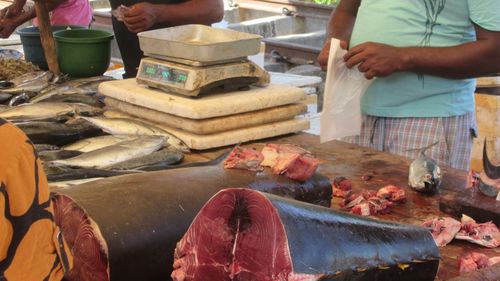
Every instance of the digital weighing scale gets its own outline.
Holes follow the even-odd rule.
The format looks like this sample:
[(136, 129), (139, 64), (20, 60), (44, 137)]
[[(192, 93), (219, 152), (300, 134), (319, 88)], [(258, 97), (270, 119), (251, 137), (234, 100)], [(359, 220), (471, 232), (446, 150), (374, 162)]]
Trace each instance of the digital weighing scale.
[(171, 93), (194, 97), (208, 92), (231, 91), (239, 90), (253, 84), (262, 86), (268, 84), (270, 79), (269, 74), (256, 64), (248, 60), (247, 56), (257, 54), (260, 50), (261, 36), (224, 29), (213, 28), (201, 25), (188, 25), (139, 33), (140, 45), (146, 56), (141, 61), (136, 79), (137, 83)]

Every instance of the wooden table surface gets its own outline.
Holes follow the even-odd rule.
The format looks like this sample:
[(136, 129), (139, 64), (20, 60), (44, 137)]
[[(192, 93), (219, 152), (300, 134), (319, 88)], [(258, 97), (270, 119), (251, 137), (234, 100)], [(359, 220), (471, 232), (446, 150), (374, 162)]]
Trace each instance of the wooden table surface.
[[(466, 184), (466, 172), (445, 167), (441, 167), (443, 171), (443, 181), (440, 194), (428, 196), (412, 191), (407, 185), (408, 170), (411, 159), (406, 158), (342, 142), (336, 141), (320, 144), (319, 137), (303, 133), (304, 134), (291, 135), (268, 140), (265, 142), (282, 143), (288, 143), (298, 145), (312, 152), (315, 156), (323, 161), (317, 170), (332, 179), (338, 176), (345, 176), (352, 181), (354, 190), (369, 189), (376, 190), (388, 184), (396, 185), (406, 189), (407, 201), (404, 205), (394, 206), (390, 214), (376, 216), (377, 219), (409, 224), (418, 225), (427, 220), (439, 216), (449, 216), (439, 210), (439, 197), (464, 188)], [(500, 249), (489, 249), (463, 241), (454, 240), (452, 243), (440, 249), (441, 259), (439, 271), (436, 280), (446, 280), (458, 275), (457, 257), (469, 251), (475, 251), (483, 253), (489, 256), (500, 256)], [(228, 148), (193, 153), (186, 156), (185, 161), (190, 162), (207, 161), (215, 158)], [(340, 198), (334, 198), (332, 202), (332, 208), (339, 209)], [(253, 143), (245, 146), (258, 148), (262, 147), (262, 143)], [(372, 175), (372, 179), (368, 181), (362, 181), (362, 175)]]

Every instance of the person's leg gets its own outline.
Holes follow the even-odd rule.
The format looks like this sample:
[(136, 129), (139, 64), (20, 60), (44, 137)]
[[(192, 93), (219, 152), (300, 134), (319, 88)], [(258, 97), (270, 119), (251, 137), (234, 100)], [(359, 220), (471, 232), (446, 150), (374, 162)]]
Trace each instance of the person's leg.
[(361, 130), (361, 135), (357, 136), (342, 138), (342, 141), (355, 144), (362, 146), (371, 148), (376, 150), (383, 151), (384, 149), (384, 138), (385, 118), (381, 117), (372, 116), (364, 115)]
[(443, 118), (443, 124), (446, 134), (446, 140), (449, 151), (449, 166), (459, 169), (468, 171), (470, 168), (473, 140), (477, 135), (477, 127), (474, 111), (464, 115), (446, 118)]
[(117, 20), (113, 17), (112, 20), (113, 28), (115, 36), (121, 55), (124, 65), (125, 71), (124, 78), (132, 78), (136, 76), (138, 67), (144, 53), (141, 51), (137, 34), (130, 32), (124, 24), (124, 23)]
[(467, 170), (469, 169), (472, 146), (472, 139), (471, 128), (475, 127), (474, 113), (464, 115), (449, 117), (423, 118), (387, 118), (387, 125), (385, 129), (384, 151), (403, 156), (413, 159), (417, 158), (421, 149), (437, 142), (437, 144), (427, 150), (426, 155), (435, 160), (438, 164), (458, 169)]
[(369, 116), (364, 116), (362, 128), (360, 136), (350, 137), (342, 139), (344, 141), (403, 156), (413, 159), (417, 158), (421, 149), (430, 145), (436, 142), (439, 142), (425, 153), (427, 156), (437, 161), (438, 165), (445, 165), (456, 169), (467, 170), (469, 169), (472, 146), (472, 141), (476, 126), (473, 112), (465, 115), (451, 117), (421, 118), (392, 118)]

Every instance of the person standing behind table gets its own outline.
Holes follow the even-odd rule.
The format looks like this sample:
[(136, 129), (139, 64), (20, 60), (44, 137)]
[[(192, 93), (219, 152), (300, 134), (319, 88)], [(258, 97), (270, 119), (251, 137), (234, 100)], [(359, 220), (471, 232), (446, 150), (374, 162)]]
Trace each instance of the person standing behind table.
[(476, 130), (474, 107), (475, 80), (469, 78), (500, 72), (500, 0), (417, 0), (405, 1), (383, 0), (342, 0), (332, 15), (328, 27), (328, 38), (318, 58), (319, 64), (326, 68), (331, 36), (343, 40), (341, 47), (350, 48), (344, 59), (348, 68), (357, 67), (369, 79), (376, 78), (362, 98), (361, 105), (364, 116), (361, 136), (349, 138), (351, 142), (415, 159), (419, 152), (407, 150), (421, 148), (438, 141), (440, 143), (426, 153), (441, 164), (464, 170), (469, 169), (473, 138)]
[(33, 145), (22, 131), (4, 120), (0, 118), (0, 281), (58, 281), (63, 279), (64, 273), (73, 266), (72, 256), (53, 218), (54, 212), (44, 171)]
[[(93, 11), (88, 0), (52, 0), (46, 1), (50, 14), (50, 19), (51, 25), (72, 25), (88, 27), (92, 21)], [(33, 19), (33, 25), (38, 26), (38, 21), (33, 3), (30, 1), (27, 5), (26, 0), (15, 0), (11, 5), (1, 10), (0, 11), (0, 37), (7, 38), (12, 34), (17, 27), (30, 20)]]
[(110, 0), (111, 5), (113, 10), (122, 5), (128, 7), (127, 11), (124, 14), (123, 22), (118, 20), (114, 17), (112, 18), (113, 28), (124, 64), (125, 71), (124, 78), (136, 77), (138, 67), (143, 55), (138, 40), (137, 33), (148, 30), (188, 24), (203, 24), (208, 25), (222, 20), (224, 13), (223, 0), (191, 0), (187, 1), (173, 0), (150, 0), (142, 2), (135, 0)]

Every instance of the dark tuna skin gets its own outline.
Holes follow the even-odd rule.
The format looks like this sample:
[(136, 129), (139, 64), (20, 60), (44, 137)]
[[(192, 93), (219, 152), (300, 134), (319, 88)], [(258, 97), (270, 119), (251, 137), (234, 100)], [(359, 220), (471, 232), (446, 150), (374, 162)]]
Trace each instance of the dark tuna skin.
[(257, 174), (253, 172), (240, 170), (225, 170), (220, 163), (211, 162), (209, 166), (196, 166), (108, 178), (56, 191), (73, 199), (97, 223), (108, 246), (111, 280), (122, 281), (148, 281), (169, 280), (172, 271), (173, 255), (176, 244), (182, 237), (201, 208), (211, 197), (223, 188), (239, 186), (249, 186), (253, 189), (270, 192), (301, 200), (307, 200), (329, 206), (331, 198), (331, 184), (328, 178), (318, 174), (305, 183), (295, 182), (283, 176), (273, 175), (271, 170)]

